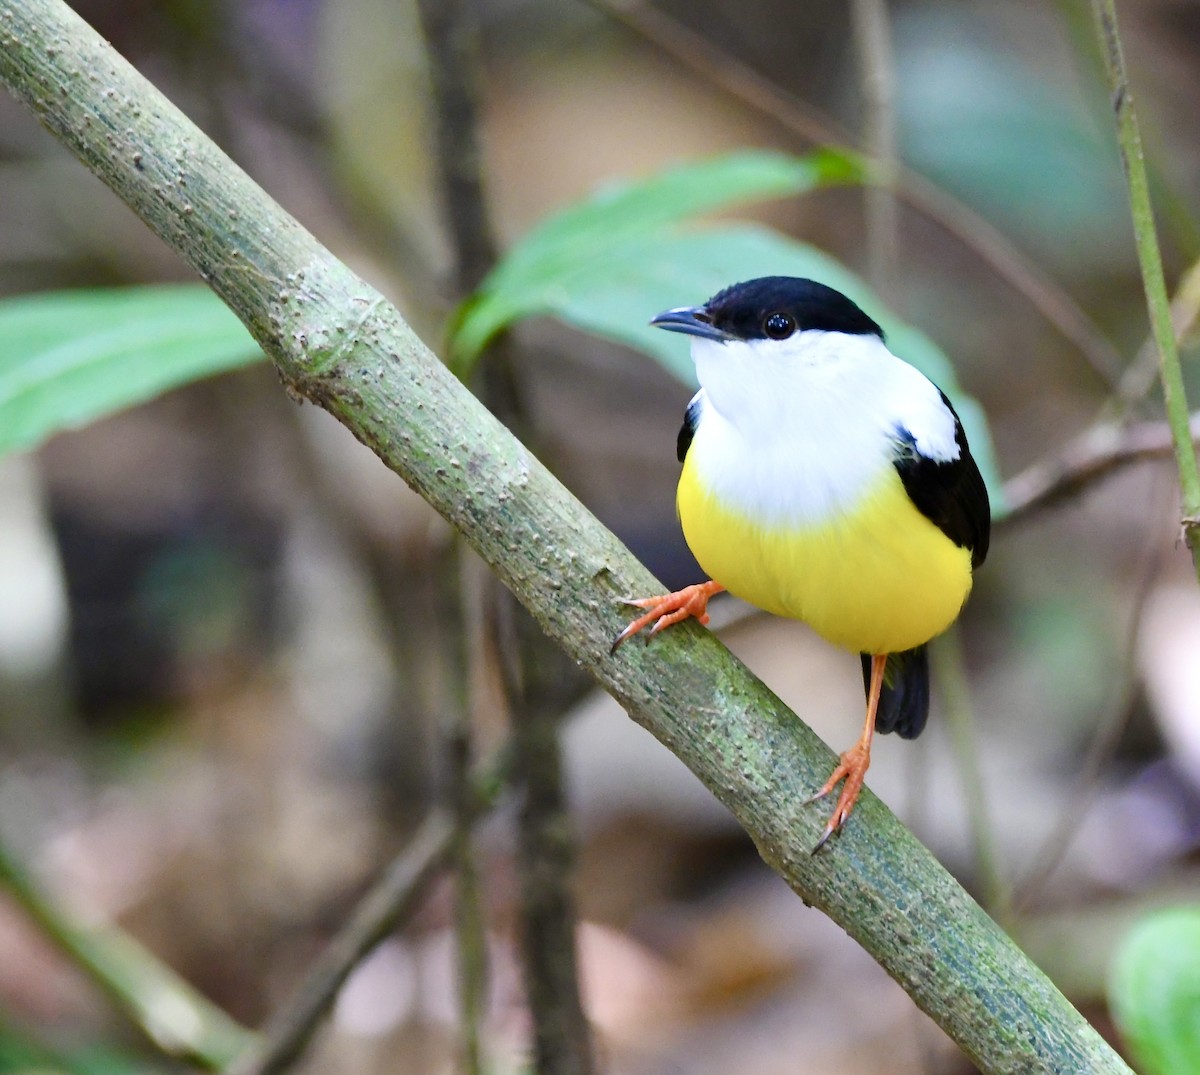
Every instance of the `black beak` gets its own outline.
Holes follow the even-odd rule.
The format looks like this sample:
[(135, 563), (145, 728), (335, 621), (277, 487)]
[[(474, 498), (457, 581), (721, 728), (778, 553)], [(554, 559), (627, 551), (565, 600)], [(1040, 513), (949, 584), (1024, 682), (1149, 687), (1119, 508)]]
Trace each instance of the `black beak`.
[(660, 313), (650, 320), (650, 324), (668, 331), (676, 332), (725, 343), (735, 337), (714, 325), (708, 312), (704, 307), (682, 307), (668, 310)]

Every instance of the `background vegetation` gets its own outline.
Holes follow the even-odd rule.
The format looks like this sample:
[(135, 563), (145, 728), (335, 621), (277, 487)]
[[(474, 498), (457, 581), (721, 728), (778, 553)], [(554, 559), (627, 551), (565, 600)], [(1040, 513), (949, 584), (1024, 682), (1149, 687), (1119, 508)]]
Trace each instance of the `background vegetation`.
[[(474, 852), (420, 826), (434, 800), (476, 810), (454, 754), (488, 756), (502, 738), (514, 687), (489, 588), (440, 522), (321, 412), (291, 406), (261, 363), (190, 387), (7, 458), (1, 465), (0, 664), (4, 878), (15, 902), (0, 907), (1, 1066), (127, 1071), (162, 1063), (70, 968), (92, 965), (152, 1039), (211, 1064), (238, 1051), (242, 1033), (130, 945), (133, 936), (246, 1026), (275, 1013), (390, 855), (400, 848), (398, 892), (448, 853), (477, 878), (477, 897), (433, 887), (341, 992), (331, 1023), (305, 1061), (314, 1070), (437, 1070), (465, 1054), (498, 1071), (515, 1066), (529, 1034), (515, 966), (523, 857), (506, 807), (480, 829)], [(941, 655), (943, 718), (917, 745), (882, 744), (871, 785), (982, 895), (1065, 990), (1108, 1030), (1104, 980), (1127, 927), (1155, 903), (1194, 900), (1198, 600), (1178, 534), (1177, 486), (1170, 468), (1145, 462), (1041, 511), (1035, 496), (1062, 470), (1087, 474), (1122, 449), (1164, 455), (1145, 318), (1102, 75), (1086, 10), (928, 3), (893, 5), (886, 53), (834, 3), (795, 12), (688, 7), (675, 27), (664, 11), (527, 4), (482, 12), (482, 174), (499, 247), (547, 236), (534, 225), (600, 187), (736, 148), (862, 144), (889, 169), (889, 123), (904, 160), (940, 187), (901, 174), (891, 203), (844, 181), (754, 209), (755, 216), (869, 277), (897, 315), (954, 358), (959, 380), (987, 409), (1013, 520), (1005, 525), (955, 646)], [(525, 656), (525, 686), (544, 712), (567, 714), (564, 765), (579, 839), (575, 880), (587, 1005), (611, 1071), (791, 1071), (800, 1055), (817, 1071), (961, 1070), (963, 1062), (872, 962), (768, 873), (741, 831), (680, 765), (545, 649)], [(460, 359), (473, 355), (468, 329), (506, 306), (503, 276), (454, 321), (453, 305), (483, 274), (447, 236), (430, 69), (415, 10), (367, 1), (336, 5), (78, 5), (85, 15), (330, 246), (395, 299), (431, 343), (457, 327)], [(669, 354), (660, 365), (551, 321), (523, 322), (499, 358), (483, 359), (484, 395), (521, 427), (546, 461), (669, 585), (695, 577), (672, 517), (673, 437), (687, 391)], [(1, 105), (0, 282), (8, 292), (188, 279), (186, 271), (15, 106)], [(1125, 26), (1173, 282), (1195, 259), (1188, 11), (1150, 1), (1129, 7)], [(39, 332), (44, 353), (87, 374), (89, 353), (63, 352), (54, 330), (128, 352), (130, 331), (160, 359), (75, 384), (75, 400), (126, 390), (171, 355), (187, 380), (184, 294), (122, 295), (169, 305), (156, 336), (154, 311), (17, 303), (5, 328), (6, 448), (35, 444), (39, 391), (13, 381)], [(834, 745), (860, 706), (854, 664), (790, 625), (731, 611), (726, 639)], [(1137, 953), (1161, 965), (1144, 927), (1124, 954), (1113, 1010), (1138, 1021)], [(645, 284), (612, 298), (607, 325), (705, 296), (683, 275), (679, 293), (635, 312)], [(222, 322), (199, 312), (211, 368), (253, 359)], [(602, 332), (552, 286), (535, 311)], [(478, 936), (481, 972), (455, 975), (454, 936)], [(37, 910), (76, 960), (55, 957), (26, 914)], [(1166, 923), (1172, 952), (1195, 934), (1187, 916)], [(1186, 346), (1195, 300), (1183, 285), (1176, 310)], [(659, 217), (639, 219), (639, 236), (663, 243)], [(62, 928), (119, 921), (120, 936)], [(179, 1046), (180, 1014), (206, 1034)]]

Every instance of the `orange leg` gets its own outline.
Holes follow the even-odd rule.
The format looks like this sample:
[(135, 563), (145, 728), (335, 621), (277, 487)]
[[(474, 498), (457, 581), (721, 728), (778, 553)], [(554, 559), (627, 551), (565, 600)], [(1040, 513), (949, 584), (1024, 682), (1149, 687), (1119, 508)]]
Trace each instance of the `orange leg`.
[(841, 779), (845, 781), (834, 812), (813, 850), (813, 855), (824, 846), (834, 832), (840, 830), (850, 816), (863, 784), (870, 761), (870, 750), (875, 727), (876, 713), (881, 693), (887, 658), (886, 654), (872, 655), (871, 672), (865, 724), (859, 741), (840, 756), (840, 762), (824, 786), (805, 803), (811, 803), (828, 795)]
[(688, 618), (694, 618), (704, 625), (708, 624), (707, 603), (712, 596), (724, 590), (722, 584), (712, 581), (691, 585), (673, 593), (645, 598), (628, 600), (628, 604), (649, 610), (633, 621), (614, 640), (611, 649), (614, 653), (620, 644), (653, 622), (649, 635)]

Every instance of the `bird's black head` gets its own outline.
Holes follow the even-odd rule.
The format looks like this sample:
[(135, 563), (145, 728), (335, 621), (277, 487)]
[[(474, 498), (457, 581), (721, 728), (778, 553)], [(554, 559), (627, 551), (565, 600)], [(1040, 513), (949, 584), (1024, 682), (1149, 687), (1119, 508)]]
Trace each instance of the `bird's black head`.
[(875, 335), (882, 339), (883, 333), (879, 325), (842, 293), (813, 280), (793, 277), (770, 276), (737, 283), (719, 292), (700, 307), (672, 309), (656, 316), (650, 323), (664, 329), (724, 342), (771, 339), (784, 340), (799, 331), (811, 330), (839, 332), (856, 335)]

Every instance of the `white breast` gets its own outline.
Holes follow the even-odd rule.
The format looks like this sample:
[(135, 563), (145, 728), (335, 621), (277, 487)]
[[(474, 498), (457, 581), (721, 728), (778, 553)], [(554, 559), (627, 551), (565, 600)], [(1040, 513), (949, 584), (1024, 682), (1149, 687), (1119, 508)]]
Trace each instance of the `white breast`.
[(700, 480), (721, 502), (769, 525), (811, 525), (849, 508), (891, 467), (899, 428), (910, 432), (921, 454), (940, 461), (958, 458), (954, 418), (934, 385), (918, 371), (893, 355), (878, 337), (807, 330), (785, 341), (716, 342), (696, 338), (691, 347), (701, 385), (699, 419), (688, 457)]

